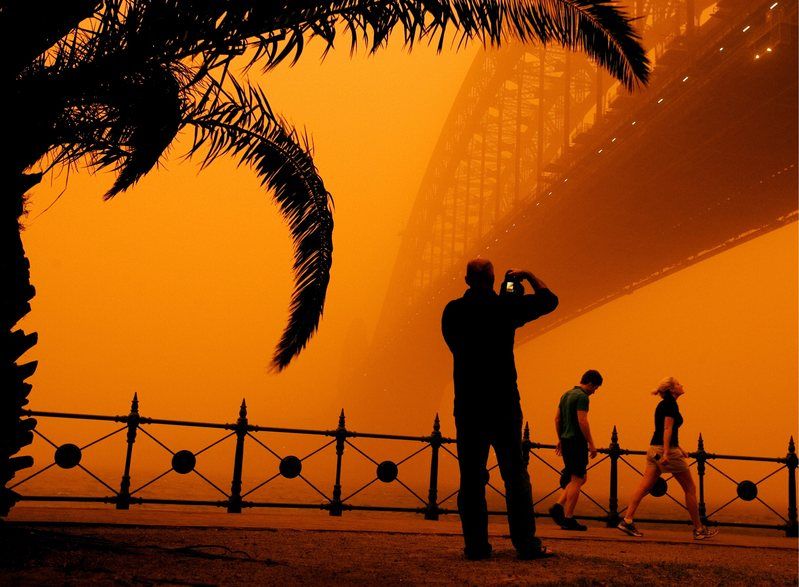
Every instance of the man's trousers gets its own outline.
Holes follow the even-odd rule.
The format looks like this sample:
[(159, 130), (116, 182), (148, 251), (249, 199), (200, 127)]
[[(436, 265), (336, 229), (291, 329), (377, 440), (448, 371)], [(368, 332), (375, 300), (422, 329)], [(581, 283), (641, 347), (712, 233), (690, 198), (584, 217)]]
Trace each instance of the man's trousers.
[(467, 556), (480, 556), (490, 552), (486, 496), (486, 471), (489, 449), (493, 445), (504, 484), (509, 526), (512, 543), (519, 553), (539, 550), (541, 546), (540, 540), (536, 538), (531, 485), (522, 449), (522, 414), (521, 407), (517, 404), (502, 414), (492, 414), (490, 410), (456, 414), (457, 445), (460, 473), (460, 490), (458, 496), (458, 507), (461, 519)]

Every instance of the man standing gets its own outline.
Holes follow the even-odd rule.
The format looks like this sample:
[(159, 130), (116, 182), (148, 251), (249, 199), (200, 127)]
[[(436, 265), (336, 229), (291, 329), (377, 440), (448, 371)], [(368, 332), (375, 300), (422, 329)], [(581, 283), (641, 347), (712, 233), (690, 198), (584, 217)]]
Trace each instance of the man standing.
[(594, 394), (603, 383), (602, 375), (597, 370), (588, 370), (583, 375), (579, 385), (564, 393), (560, 400), (555, 417), (555, 423), (558, 439), (556, 453), (562, 455), (565, 468), (564, 476), (569, 480), (558, 502), (551, 507), (549, 512), (553, 519), (565, 530), (578, 531), (586, 531), (588, 527), (574, 520), (573, 515), (581, 489), (587, 480), (587, 465), (589, 457), (593, 460), (598, 454), (593, 441), (588, 421), (589, 397)]
[(558, 299), (541, 280), (528, 271), (508, 271), (506, 278), (519, 284), (523, 278), (531, 284), (534, 293), (526, 295), (497, 295), (494, 290), (494, 270), (490, 260), (476, 259), (467, 263), (466, 282), (469, 287), (462, 298), (451, 301), (445, 308), (442, 319), (442, 333), (454, 359), (455, 416), (460, 479), (458, 502), (464, 537), (466, 559), (477, 560), (491, 557), (491, 546), (488, 541), (488, 522), (485, 492), (489, 447), (493, 445), (505, 487), (508, 518), (512, 543), (521, 559), (542, 558), (551, 555), (535, 535), (535, 524), (530, 481), (523, 456), (521, 437), (522, 417), (513, 350), (515, 330), (526, 323), (551, 312), (557, 307)]

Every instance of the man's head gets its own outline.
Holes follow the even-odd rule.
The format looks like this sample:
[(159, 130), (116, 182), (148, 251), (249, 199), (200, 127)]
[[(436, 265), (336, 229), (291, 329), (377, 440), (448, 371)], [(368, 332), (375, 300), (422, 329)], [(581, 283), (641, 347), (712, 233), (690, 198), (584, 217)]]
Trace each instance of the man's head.
[(593, 394), (603, 383), (603, 376), (596, 370), (591, 369), (585, 372), (581, 378), (580, 383), (580, 387), (589, 395)]
[(465, 281), (471, 288), (480, 289), (493, 289), (495, 277), (493, 265), (488, 259), (477, 258), (468, 262), (466, 272)]

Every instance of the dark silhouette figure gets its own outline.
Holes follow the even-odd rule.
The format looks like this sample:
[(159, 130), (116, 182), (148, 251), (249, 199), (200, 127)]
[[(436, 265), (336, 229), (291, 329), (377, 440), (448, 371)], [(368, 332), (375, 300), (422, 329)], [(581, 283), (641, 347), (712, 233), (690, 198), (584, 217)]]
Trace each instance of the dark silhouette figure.
[(588, 370), (582, 376), (579, 384), (562, 395), (555, 416), (555, 426), (558, 438), (556, 453), (562, 456), (564, 463), (564, 473), (568, 482), (558, 502), (550, 508), (549, 513), (563, 529), (573, 531), (584, 531), (588, 528), (574, 519), (573, 514), (582, 487), (587, 480), (587, 467), (589, 458), (594, 459), (598, 454), (592, 437), (588, 420), (589, 397), (595, 393), (603, 383), (602, 375), (597, 370)]
[[(507, 278), (515, 284), (515, 292), (498, 295), (494, 290), (494, 270), (490, 261), (476, 258), (467, 265), (466, 281), (469, 287), (462, 298), (451, 301), (445, 308), (442, 319), (442, 332), (454, 358), (455, 415), (460, 476), (458, 503), (465, 543), (465, 556), (472, 560), (488, 558), (492, 552), (488, 539), (488, 522), (485, 492), (487, 459), (490, 445), (494, 447), (505, 488), (511, 540), (520, 558), (527, 559), (543, 557), (550, 554), (536, 536), (531, 486), (522, 449), (522, 415), (513, 350), (515, 330), (528, 322), (553, 311), (557, 307), (558, 299), (543, 282), (528, 271), (508, 271)], [(534, 290), (534, 294), (522, 295), (520, 283), (525, 278)]]

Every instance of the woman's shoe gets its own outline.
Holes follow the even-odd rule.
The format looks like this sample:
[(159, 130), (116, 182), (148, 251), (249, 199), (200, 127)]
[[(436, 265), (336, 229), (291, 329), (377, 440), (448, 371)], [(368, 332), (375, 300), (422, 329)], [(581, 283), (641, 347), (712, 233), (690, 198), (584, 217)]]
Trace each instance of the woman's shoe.
[(714, 528), (710, 528), (703, 526), (700, 530), (694, 529), (693, 536), (694, 540), (703, 540), (711, 538), (717, 534), (718, 534), (718, 529)]
[(641, 537), (644, 535), (635, 527), (634, 523), (628, 523), (622, 519), (620, 523), (616, 526), (619, 530), (631, 536), (637, 537)]

